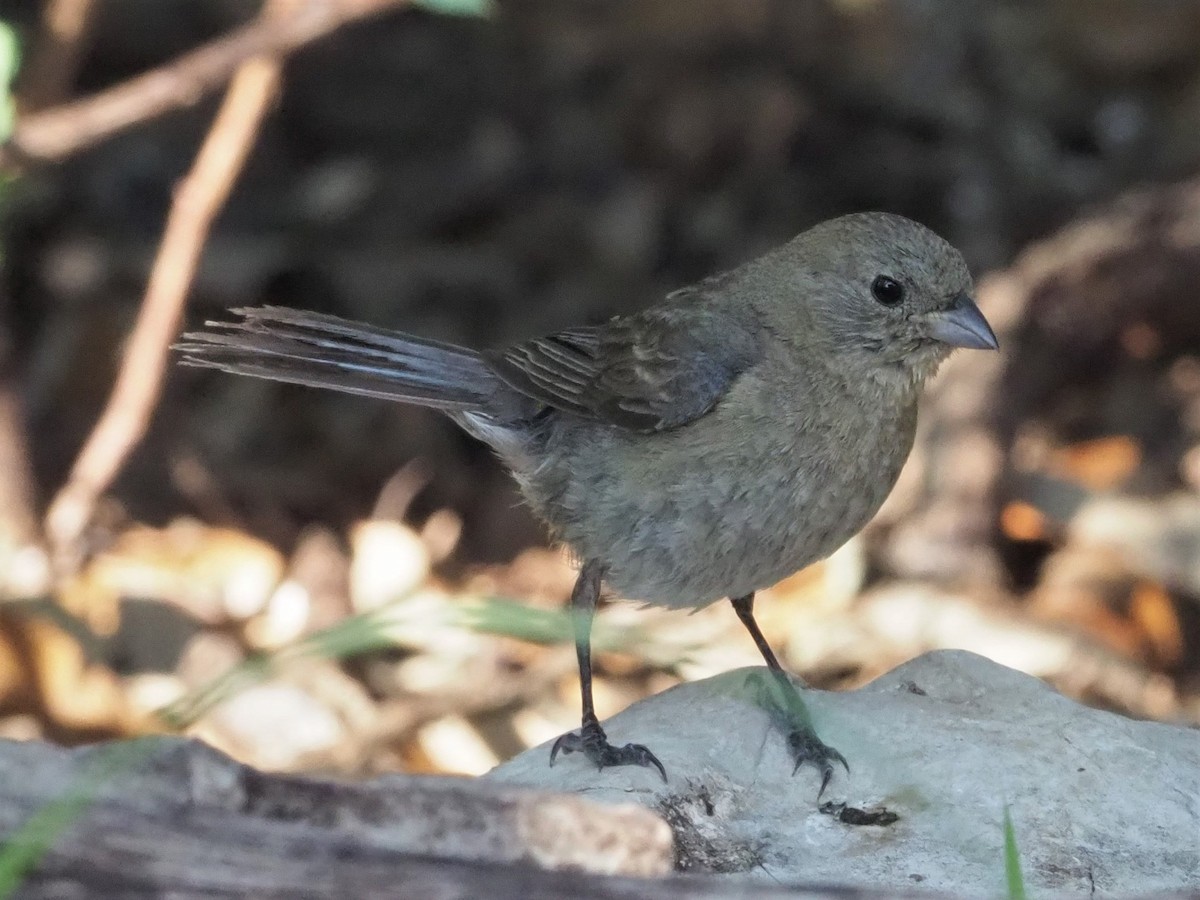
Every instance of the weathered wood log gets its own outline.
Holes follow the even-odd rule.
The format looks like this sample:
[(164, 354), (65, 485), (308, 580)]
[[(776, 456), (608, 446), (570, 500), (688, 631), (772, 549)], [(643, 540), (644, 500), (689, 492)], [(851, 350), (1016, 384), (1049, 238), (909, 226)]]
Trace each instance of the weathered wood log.
[(69, 750), (42, 743), (0, 742), (0, 829), (9, 850), (34, 836), (20, 826), (64, 796), (65, 827), (56, 832), (23, 881), (18, 897), (91, 897), (422, 898), (428, 900), (487, 897), (556, 900), (563, 898), (740, 898), (757, 899), (860, 895), (856, 892), (786, 889), (678, 876), (663, 878), (673, 867), (672, 835), (664, 820), (642, 807), (601, 805), (578, 797), (461, 778), (389, 776), (358, 783), (257, 772), (195, 741), (159, 737), (148, 741)]
[(656, 877), (670, 872), (673, 858), (670, 829), (655, 814), (635, 806), (602, 806), (577, 797), (512, 789), (464, 778), (393, 776), (358, 783), (261, 773), (240, 764), (198, 742), (174, 738), (152, 738), (138, 742), (72, 750), (36, 743), (0, 743), (0, 830), (21, 841), (20, 825), (59, 796), (73, 819), (54, 840), (29, 877), (27, 889), (68, 897), (70, 884), (92, 896), (149, 893), (278, 896), (392, 896), (405, 875), (425, 885), (482, 886), (497, 878), (518, 885), (540, 869)]

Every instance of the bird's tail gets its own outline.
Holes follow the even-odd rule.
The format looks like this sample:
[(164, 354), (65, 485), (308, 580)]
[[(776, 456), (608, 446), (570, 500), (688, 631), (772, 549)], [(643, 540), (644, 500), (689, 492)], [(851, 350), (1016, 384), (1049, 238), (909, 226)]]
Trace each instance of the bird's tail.
[(455, 413), (489, 412), (504, 387), (474, 350), (341, 319), (334, 316), (270, 306), (232, 310), (243, 319), (239, 322), (207, 322), (209, 330), (184, 334), (176, 349), (182, 353), (181, 363), (268, 379), (417, 404)]

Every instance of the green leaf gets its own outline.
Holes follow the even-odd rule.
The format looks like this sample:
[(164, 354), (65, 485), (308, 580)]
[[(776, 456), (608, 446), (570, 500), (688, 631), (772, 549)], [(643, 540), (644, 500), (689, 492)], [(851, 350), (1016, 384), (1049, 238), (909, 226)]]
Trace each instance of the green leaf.
[(1019, 852), (1009, 808), (1006, 802), (1004, 809), (1003, 827), (1004, 835), (1005, 868), (1007, 888), (1007, 897), (1011, 900), (1026, 900), (1027, 896), (1021, 869)]
[(12, 83), (15, 78), (20, 63), (20, 46), (18, 37), (14, 28), (6, 22), (0, 21), (0, 142), (6, 141), (11, 136), (15, 121), (15, 101), (11, 92)]
[(495, 12), (494, 0), (414, 0), (414, 5), (439, 14), (455, 16), (489, 17)]
[(6, 22), (0, 20), (0, 87), (6, 89), (10, 87), (18, 71), (20, 60), (20, 45), (16, 30)]

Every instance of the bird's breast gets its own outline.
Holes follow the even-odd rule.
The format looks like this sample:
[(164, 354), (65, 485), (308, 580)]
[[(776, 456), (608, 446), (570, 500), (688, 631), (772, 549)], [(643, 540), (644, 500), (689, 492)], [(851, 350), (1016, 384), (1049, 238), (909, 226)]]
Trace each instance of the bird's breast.
[(755, 397), (724, 405), (685, 427), (649, 436), (599, 428), (555, 462), (560, 487), (538, 510), (581, 558), (606, 561), (610, 586), (623, 597), (664, 605), (690, 607), (764, 588), (834, 551), (871, 519), (892, 488), (912, 444), (915, 409), (889, 410), (835, 403), (826, 409), (785, 405), (789, 397)]

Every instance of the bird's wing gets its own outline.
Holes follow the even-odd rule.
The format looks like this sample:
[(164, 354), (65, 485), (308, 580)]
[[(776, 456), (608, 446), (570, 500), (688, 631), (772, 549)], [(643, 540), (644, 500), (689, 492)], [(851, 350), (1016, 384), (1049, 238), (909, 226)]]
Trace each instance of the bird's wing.
[(681, 426), (705, 414), (716, 405), (738, 375), (754, 361), (756, 344), (748, 330), (723, 321), (712, 309), (674, 304), (658, 307), (631, 317), (620, 317), (598, 327), (569, 329), (484, 355), (485, 361), (505, 383), (551, 407), (639, 432), (656, 432)]

